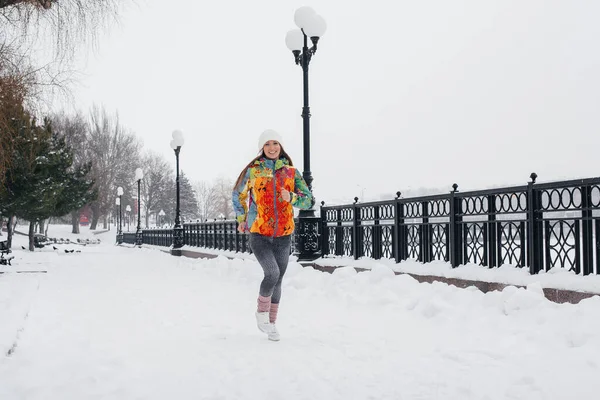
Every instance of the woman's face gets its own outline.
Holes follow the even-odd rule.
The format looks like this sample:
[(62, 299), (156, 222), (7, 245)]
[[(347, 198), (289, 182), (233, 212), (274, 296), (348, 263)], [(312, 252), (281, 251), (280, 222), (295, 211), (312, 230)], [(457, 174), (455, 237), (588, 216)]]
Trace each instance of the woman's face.
[(266, 142), (263, 148), (264, 153), (266, 157), (270, 159), (276, 160), (278, 159), (281, 152), (281, 147), (279, 142), (272, 140)]

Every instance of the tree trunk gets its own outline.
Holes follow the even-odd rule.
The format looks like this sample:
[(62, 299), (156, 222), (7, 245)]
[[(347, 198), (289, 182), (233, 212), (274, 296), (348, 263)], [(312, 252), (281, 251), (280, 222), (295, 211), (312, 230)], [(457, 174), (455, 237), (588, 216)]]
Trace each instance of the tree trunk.
[(91, 207), (92, 211), (92, 221), (90, 226), (90, 230), (96, 230), (100, 215), (99, 205), (97, 203), (93, 203)]
[(38, 232), (39, 234), (43, 234), (44, 233), (45, 221), (46, 220), (42, 220), (40, 221), (39, 222), (39, 228)]
[(11, 248), (12, 246), (12, 240), (14, 229), (14, 225), (13, 227), (12, 223), (14, 216), (10, 215), (7, 222), (7, 244), (8, 248)]
[(106, 231), (106, 229), (110, 230), (110, 225), (108, 221), (108, 217), (106, 216), (104, 216), (103, 219), (103, 229), (105, 229)]
[(34, 250), (34, 244), (35, 226), (35, 222), (33, 221), (32, 220), (29, 224), (29, 250), (33, 252)]
[(72, 229), (72, 233), (75, 234), (79, 234), (80, 232), (80, 214), (79, 210), (71, 212)]

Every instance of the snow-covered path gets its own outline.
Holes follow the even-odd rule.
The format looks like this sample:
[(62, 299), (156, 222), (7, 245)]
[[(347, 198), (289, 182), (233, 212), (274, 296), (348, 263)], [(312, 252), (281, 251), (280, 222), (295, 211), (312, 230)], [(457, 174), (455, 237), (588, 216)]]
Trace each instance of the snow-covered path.
[(173, 257), (157, 250), (121, 248), (104, 244), (72, 254), (45, 251), (23, 256), (19, 265), (47, 269), (47, 274), (0, 274), (0, 399), (328, 399), (597, 399), (600, 388), (600, 299), (593, 298), (576, 305), (550, 303), (534, 290), (509, 288), (502, 292), (484, 294), (476, 290), (462, 290), (442, 284), (419, 284), (408, 276), (396, 276), (384, 267), (358, 274), (346, 267), (330, 275), (291, 263), (284, 287), (279, 322), (282, 342), (270, 342), (255, 327), (254, 314), (261, 267), (251, 260), (197, 260)]

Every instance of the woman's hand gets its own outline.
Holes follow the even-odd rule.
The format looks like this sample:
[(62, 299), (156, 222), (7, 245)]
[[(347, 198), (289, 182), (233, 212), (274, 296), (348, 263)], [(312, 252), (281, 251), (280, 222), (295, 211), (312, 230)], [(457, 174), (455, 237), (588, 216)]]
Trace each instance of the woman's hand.
[(291, 201), (291, 195), (289, 191), (285, 189), (282, 189), (281, 192), (281, 196), (284, 201), (289, 202)]
[(245, 221), (238, 224), (238, 230), (240, 233), (244, 233), (248, 231), (248, 229), (247, 222)]

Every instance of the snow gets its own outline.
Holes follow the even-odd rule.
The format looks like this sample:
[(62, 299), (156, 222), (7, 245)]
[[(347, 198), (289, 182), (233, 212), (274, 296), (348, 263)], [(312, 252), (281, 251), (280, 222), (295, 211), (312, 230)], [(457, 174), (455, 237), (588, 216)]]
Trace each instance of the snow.
[(530, 275), (528, 268), (519, 268), (509, 264), (494, 268), (489, 268), (473, 264), (462, 265), (453, 269), (449, 263), (442, 261), (436, 261), (428, 263), (423, 263), (413, 260), (404, 261), (400, 263), (387, 259), (375, 260), (364, 258), (358, 260), (348, 257), (328, 257), (316, 260), (315, 263), (322, 266), (351, 266), (357, 268), (371, 269), (375, 266), (386, 266), (394, 271), (419, 275), (426, 275), (469, 280), (502, 283), (519, 286), (526, 286), (537, 282), (542, 288), (552, 288), (600, 294), (600, 275), (578, 275), (573, 271), (562, 268), (553, 268), (546, 272), (542, 271), (538, 274)]
[[(230, 260), (222, 256), (212, 259), (177, 258), (157, 249), (114, 246), (114, 231), (96, 236), (102, 238), (101, 244), (84, 246), (62, 244), (32, 253), (19, 249), (26, 237), (16, 237), (13, 267), (2, 267), (0, 279), (0, 400), (25, 399), (407, 399), (596, 399), (600, 390), (600, 296), (584, 300), (577, 304), (556, 304), (545, 299), (541, 293), (542, 281), (529, 282), (527, 288), (506, 287), (502, 292), (483, 293), (473, 287), (461, 289), (443, 283), (421, 284), (408, 275), (395, 275), (386, 263), (370, 263), (371, 271), (358, 273), (351, 267), (339, 268), (331, 275), (291, 262), (284, 283), (278, 326), (282, 336), (281, 342), (270, 342), (256, 328), (254, 318), (261, 267), (251, 258)], [(50, 226), (49, 236), (77, 238), (59, 230), (67, 228)], [(65, 253), (63, 249), (76, 249), (82, 252)], [(25, 270), (48, 273), (15, 273)]]
[[(396, 272), (407, 273), (424, 276), (433, 276), (478, 281), (501, 283), (518, 286), (525, 286), (538, 283), (541, 287), (600, 294), (600, 275), (578, 275), (573, 271), (569, 271), (563, 268), (553, 268), (547, 272), (543, 271), (535, 275), (530, 274), (528, 268), (521, 268), (508, 264), (494, 268), (489, 268), (474, 264), (462, 265), (453, 269), (449, 262), (435, 261), (428, 263), (421, 263), (415, 260), (407, 260), (397, 264), (394, 260), (388, 259), (373, 260), (365, 257), (355, 261), (352, 257), (340, 256), (328, 256), (323, 258), (316, 259), (314, 263), (319, 266), (350, 267), (368, 270), (382, 266)], [(183, 250), (211, 255), (220, 255), (251, 260), (256, 260), (252, 254), (189, 246), (183, 246)], [(166, 250), (166, 247), (154, 246), (148, 246), (158, 249)]]

